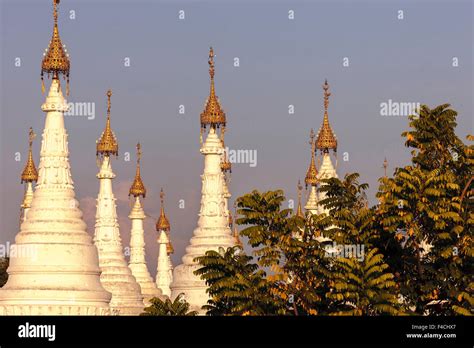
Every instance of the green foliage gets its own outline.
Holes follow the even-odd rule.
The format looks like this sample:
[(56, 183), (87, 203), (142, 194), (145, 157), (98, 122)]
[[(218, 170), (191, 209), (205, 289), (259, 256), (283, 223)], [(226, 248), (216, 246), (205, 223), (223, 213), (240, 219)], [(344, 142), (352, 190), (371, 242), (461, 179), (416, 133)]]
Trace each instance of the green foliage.
[(326, 193), (326, 198), (320, 202), (330, 213), (332, 221), (332, 226), (324, 231), (325, 235), (338, 244), (363, 244), (367, 247), (371, 247), (374, 240), (379, 237), (373, 225), (374, 217), (375, 213), (374, 209), (369, 208), (365, 192), (368, 187), (366, 183), (360, 184), (358, 181), (359, 173), (351, 173), (346, 175), (342, 181), (336, 178), (322, 180), (320, 191)]
[(392, 245), (397, 242), (401, 247), (388, 253), (390, 267), (397, 270), (398, 282), (406, 304), (417, 314), (466, 314), (472, 311), (473, 291), (474, 285), (472, 279), (474, 259), (473, 230), (474, 215), (473, 210), (473, 146), (467, 146), (455, 135), (454, 128), (457, 113), (444, 104), (432, 110), (423, 105), (418, 116), (410, 116), (410, 130), (402, 134), (406, 139), (406, 146), (412, 148), (412, 164), (396, 169), (393, 178), (382, 178), (378, 196), (380, 203), (377, 214), (385, 235)]
[(328, 302), (333, 310), (328, 314), (335, 315), (372, 315), (389, 314), (394, 315), (402, 313), (397, 297), (398, 293), (394, 280), (394, 275), (388, 271), (389, 266), (385, 262), (384, 257), (374, 246), (381, 242), (375, 217), (375, 209), (368, 207), (365, 191), (369, 185), (358, 183), (358, 173), (346, 174), (343, 181), (336, 178), (324, 180), (320, 191), (326, 192), (326, 198), (320, 202), (328, 209), (331, 216), (332, 226), (324, 231), (325, 236), (329, 237), (339, 246), (345, 245), (359, 247), (360, 259), (350, 255), (334, 257), (331, 263), (331, 273), (329, 274), (330, 288), (326, 295)]
[(375, 248), (365, 255), (364, 260), (361, 262), (354, 258), (337, 258), (334, 260), (335, 264), (335, 270), (332, 276), (333, 282), (331, 290), (327, 295), (328, 298), (336, 302), (337, 311), (330, 314), (334, 315), (372, 315), (387, 314), (394, 315), (401, 314), (400, 307), (396, 294), (396, 285), (393, 279), (393, 274), (385, 272), (388, 266), (383, 260), (383, 255), (376, 252), (379, 251)]
[[(349, 244), (363, 243), (374, 239), (372, 225), (373, 210), (368, 209), (364, 202), (366, 184), (358, 184), (356, 174), (350, 174), (342, 181), (335, 179), (327, 180), (325, 190), (329, 197), (324, 201), (331, 210), (331, 217), (324, 214), (308, 216), (308, 220), (295, 216), (290, 216), (290, 210), (280, 208), (285, 199), (281, 191), (260, 192), (254, 191), (238, 199), (239, 216), (237, 223), (250, 226), (241, 231), (242, 235), (247, 236), (258, 262), (252, 264), (253, 257), (245, 255), (242, 250), (231, 248), (218, 252), (210, 251), (204, 256), (196, 259), (202, 266), (196, 273), (206, 280), (211, 298), (206, 307), (209, 315), (308, 315), (349, 313), (347, 307), (354, 303), (351, 308), (353, 315), (399, 313), (393, 274), (384, 272), (388, 267), (381, 254), (373, 255), (375, 249), (368, 255), (372, 258), (360, 264), (355, 259), (327, 257), (325, 249), (326, 243), (322, 236), (329, 236), (338, 243)], [(342, 292), (344, 280), (360, 277), (360, 282), (353, 284), (353, 293)], [(269, 276), (264, 271), (265, 267), (270, 269)]]
[[(473, 244), (474, 202), (474, 147), (463, 143), (455, 134), (456, 114), (446, 103), (432, 110), (425, 106), (421, 107), (419, 115), (410, 117), (410, 130), (402, 134), (406, 139), (405, 145), (411, 149), (412, 159), (409, 165), (395, 169), (393, 176), (381, 178), (378, 194), (379, 204), (369, 208), (365, 192), (368, 185), (358, 183), (359, 173), (348, 174), (341, 180), (334, 178), (322, 180), (320, 187), (326, 198), (320, 202), (330, 214), (308, 215), (304, 218), (293, 216), (291, 210), (282, 208), (285, 198), (282, 190), (262, 192), (255, 190), (239, 198), (237, 224), (247, 226), (239, 233), (247, 237), (254, 256), (247, 256), (243, 250), (235, 248), (209, 252), (198, 260), (202, 267), (197, 272), (209, 286), (210, 301), (206, 307), (209, 315), (399, 315), (412, 313), (422, 315), (472, 315), (474, 306), (474, 248)], [(326, 253), (327, 242), (339, 245), (358, 245), (364, 247), (364, 257), (359, 259), (346, 255), (331, 256)]]
[(267, 268), (270, 272), (267, 278), (271, 285), (267, 288), (278, 307), (278, 313), (271, 314), (302, 315), (313, 315), (326, 312), (328, 307), (324, 305), (323, 298), (328, 286), (328, 261), (324, 256), (323, 245), (316, 239), (331, 222), (329, 218), (324, 216), (314, 218), (313, 224), (306, 224), (304, 219), (297, 216), (291, 216), (292, 210), (281, 208), (282, 203), (286, 200), (281, 190), (262, 193), (255, 190), (237, 199), (239, 217), (236, 221), (240, 225), (249, 225), (241, 231), (242, 235), (248, 237), (249, 243), (253, 248), (258, 264), (261, 268)]
[(274, 314), (278, 313), (278, 305), (274, 297), (269, 294), (269, 288), (270, 284), (265, 278), (265, 272), (259, 269), (258, 265), (250, 262), (253, 258), (242, 253), (239, 247), (228, 248), (225, 252), (222, 248), (218, 252), (214, 251), (209, 251), (203, 256), (196, 259), (203, 267), (195, 272), (197, 275), (201, 275), (209, 287), (207, 291), (211, 297), (206, 306), (202, 307), (207, 310), (207, 315), (257, 315)]
[(173, 302), (167, 297), (164, 301), (158, 298), (153, 298), (150, 300), (151, 304), (150, 306), (145, 308), (141, 316), (194, 316), (198, 314), (196, 311), (189, 311), (190, 305), (182, 298), (183, 294), (179, 294)]

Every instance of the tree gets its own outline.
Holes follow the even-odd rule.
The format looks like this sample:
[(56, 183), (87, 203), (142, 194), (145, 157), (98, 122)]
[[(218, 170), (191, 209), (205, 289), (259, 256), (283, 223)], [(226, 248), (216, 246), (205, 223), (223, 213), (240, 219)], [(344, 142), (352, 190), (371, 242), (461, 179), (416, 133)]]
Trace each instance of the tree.
[[(248, 226), (239, 233), (248, 238), (249, 245), (253, 248), (253, 257), (233, 249), (210, 253), (200, 260), (202, 267), (198, 272), (210, 287), (211, 299), (207, 308), (215, 314), (258, 313), (292, 315), (372, 315), (413, 313), (423, 315), (471, 315), (474, 307), (474, 259), (473, 233), (474, 213), (474, 147), (463, 143), (455, 134), (457, 113), (445, 104), (432, 109), (422, 106), (418, 115), (409, 117), (410, 130), (402, 134), (406, 139), (405, 145), (411, 149), (411, 164), (395, 170), (393, 176), (381, 178), (378, 194), (379, 204), (370, 208), (366, 196), (367, 184), (359, 184), (357, 173), (348, 174), (341, 180), (334, 178), (322, 180), (320, 191), (326, 192), (326, 198), (319, 203), (329, 210), (329, 215), (323, 214), (308, 215), (304, 218), (293, 216), (290, 209), (281, 209), (285, 198), (282, 190), (262, 192), (255, 190), (237, 199), (239, 216), (235, 223)], [(328, 255), (328, 245), (322, 236), (339, 246), (364, 246), (364, 254), (362, 259), (349, 255)], [(268, 306), (269, 299), (273, 299), (275, 306)]]
[(378, 238), (378, 231), (373, 227), (374, 215), (374, 209), (369, 208), (365, 192), (368, 187), (366, 183), (358, 184), (359, 173), (351, 173), (345, 175), (344, 179), (333, 178), (322, 180), (320, 191), (326, 193), (326, 198), (320, 202), (330, 213), (332, 224), (331, 228), (326, 229), (325, 234), (335, 242), (339, 244), (364, 244), (368, 247), (373, 246), (373, 242)]
[(333, 286), (327, 296), (331, 299), (339, 303), (337, 306), (339, 310), (335, 311), (330, 315), (372, 315), (387, 314), (394, 315), (401, 314), (400, 307), (396, 294), (396, 285), (393, 279), (393, 274), (385, 272), (388, 266), (383, 260), (383, 255), (379, 253), (377, 248), (372, 248), (361, 262), (354, 258), (336, 258), (334, 261)]
[[(354, 309), (350, 314), (366, 314), (399, 313), (395, 285), (392, 274), (384, 271), (389, 267), (383, 261), (383, 256), (374, 248), (369, 253), (370, 259), (360, 264), (355, 258), (341, 256), (333, 257), (327, 255), (327, 242), (318, 237), (329, 236), (335, 242), (343, 244), (365, 243), (371, 248), (370, 241), (376, 238), (372, 226), (373, 209), (369, 209), (364, 201), (366, 184), (357, 184), (358, 174), (350, 174), (342, 181), (333, 178), (325, 182), (324, 188), (328, 197), (323, 203), (330, 209), (331, 217), (324, 214), (310, 216), (306, 219), (290, 215), (290, 210), (280, 208), (285, 198), (280, 190), (261, 193), (255, 190), (237, 199), (240, 215), (236, 223), (250, 226), (240, 232), (247, 237), (257, 259), (257, 264), (249, 263), (254, 259), (232, 248), (218, 252), (212, 251), (197, 260), (202, 266), (196, 273), (206, 280), (211, 298), (206, 307), (211, 315), (249, 314), (254, 315), (306, 315), (329, 314), (348, 312), (348, 306)], [(361, 278), (350, 294), (341, 291), (343, 281), (357, 276)], [(271, 273), (267, 275), (262, 269), (269, 269)]]
[(342, 181), (336, 178), (324, 180), (321, 191), (326, 193), (326, 198), (320, 202), (330, 211), (332, 226), (325, 230), (325, 235), (332, 239), (341, 252), (346, 249), (346, 253), (339, 252), (331, 259), (330, 290), (326, 293), (327, 298), (333, 301), (331, 315), (374, 315), (387, 314), (394, 315), (402, 313), (401, 307), (398, 301), (398, 292), (393, 274), (388, 271), (389, 266), (376, 246), (380, 241), (380, 236), (374, 208), (369, 208), (365, 192), (368, 187), (365, 183), (359, 185), (357, 172), (346, 175)]
[(463, 143), (455, 134), (457, 112), (449, 108), (449, 104), (444, 104), (432, 109), (422, 105), (419, 115), (410, 116), (410, 130), (402, 134), (406, 139), (405, 145), (412, 149), (412, 164), (396, 169), (393, 178), (382, 178), (378, 194), (380, 204), (377, 213), (385, 235), (391, 244), (399, 244), (397, 251), (388, 254), (390, 267), (398, 271), (398, 282), (405, 301), (416, 314), (472, 314), (474, 284), (472, 280), (474, 259), (473, 232), (474, 217), (473, 208), (473, 187), (472, 182), (474, 157), (474, 148)]
[(263, 270), (259, 270), (258, 264), (250, 263), (253, 258), (242, 253), (242, 249), (238, 247), (233, 247), (226, 250), (220, 248), (219, 252), (213, 251), (207, 251), (205, 255), (195, 259), (203, 266), (194, 273), (202, 276), (208, 286), (207, 291), (211, 298), (203, 308), (207, 311), (207, 315), (262, 315), (276, 313), (278, 312), (278, 306), (273, 296), (269, 295), (269, 283), (266, 279), (266, 274)]
[(196, 311), (189, 311), (190, 305), (182, 298), (183, 294), (180, 294), (175, 298), (173, 302), (167, 297), (164, 301), (159, 298), (153, 298), (150, 300), (151, 304), (150, 306), (145, 308), (141, 316), (194, 316), (198, 314)]
[(313, 218), (313, 224), (307, 224), (305, 219), (291, 215), (292, 209), (282, 209), (281, 205), (286, 200), (282, 190), (278, 190), (261, 193), (255, 190), (237, 199), (239, 218), (235, 221), (241, 225), (249, 225), (240, 233), (248, 238), (249, 244), (254, 250), (258, 265), (262, 268), (269, 269), (271, 273), (266, 277), (271, 284), (267, 289), (279, 305), (279, 310), (277, 314), (296, 315), (314, 315), (325, 312), (329, 306), (324, 303), (324, 295), (328, 288), (328, 265), (323, 246), (316, 237), (320, 236), (323, 230), (329, 226), (331, 220), (324, 216)]

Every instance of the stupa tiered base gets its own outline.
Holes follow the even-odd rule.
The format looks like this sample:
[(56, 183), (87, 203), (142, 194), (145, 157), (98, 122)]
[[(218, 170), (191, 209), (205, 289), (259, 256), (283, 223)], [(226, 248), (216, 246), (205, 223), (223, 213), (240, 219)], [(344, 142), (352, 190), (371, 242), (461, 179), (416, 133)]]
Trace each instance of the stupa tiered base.
[(179, 294), (184, 293), (184, 297), (190, 305), (191, 309), (203, 314), (202, 306), (206, 304), (209, 298), (206, 292), (207, 287), (204, 280), (192, 273), (199, 268), (194, 259), (205, 254), (209, 250), (218, 251), (220, 247), (225, 249), (235, 245), (235, 240), (228, 224), (229, 218), (226, 201), (227, 193), (225, 188), (224, 175), (220, 167), (221, 156), (224, 151), (221, 141), (212, 127), (208, 136), (201, 149), (201, 153), (205, 156), (205, 166), (202, 178), (202, 189), (201, 208), (199, 216), (198, 225), (182, 259), (183, 264), (176, 266), (173, 273), (173, 282), (171, 286), (172, 293), (171, 297), (176, 298)]
[(43, 135), (39, 168), (39, 177), (27, 218), (21, 225), (20, 231), (16, 237), (16, 249), (25, 251), (11, 258), (8, 270), (9, 278), (5, 285), (0, 291), (0, 314), (23, 315), (97, 315), (110, 313), (109, 306), (111, 294), (104, 289), (100, 282), (100, 273), (97, 249), (93, 244), (91, 236), (86, 232), (86, 225), (82, 218), (82, 214), (75, 196), (68, 158), (67, 134), (64, 125), (63, 112), (69, 109), (60, 89), (58, 79), (53, 79), (49, 94), (41, 109), (47, 113)]

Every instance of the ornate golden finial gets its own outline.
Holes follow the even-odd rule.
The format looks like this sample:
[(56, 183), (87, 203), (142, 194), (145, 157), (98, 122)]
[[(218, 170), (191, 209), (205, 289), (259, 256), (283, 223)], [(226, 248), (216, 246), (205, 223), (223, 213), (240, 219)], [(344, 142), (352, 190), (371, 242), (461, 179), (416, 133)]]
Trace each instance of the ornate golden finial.
[(161, 208), (160, 215), (157, 221), (156, 225), (156, 229), (158, 232), (161, 231), (165, 231), (167, 235), (168, 239), (167, 250), (168, 255), (174, 253), (174, 249), (171, 242), (170, 235), (170, 223), (166, 216), (164, 209), (164, 199), (165, 195), (163, 189), (161, 188), (160, 194)]
[(70, 64), (69, 55), (65, 47), (61, 41), (58, 28), (58, 16), (57, 7), (61, 0), (53, 0), (53, 11), (54, 25), (52, 38), (48, 47), (45, 51), (42, 63), (41, 72), (42, 88), (42, 92), (45, 93), (44, 82), (44, 74), (51, 75), (53, 79), (58, 79), (61, 74), (67, 79), (67, 95), (69, 95), (69, 82)]
[(383, 163), (384, 172), (384, 176), (387, 177), (387, 173), (388, 163), (386, 156)]
[(136, 173), (133, 184), (132, 185), (129, 191), (129, 196), (134, 195), (132, 196), (137, 197), (141, 196), (145, 199), (146, 193), (146, 189), (141, 178), (140, 167), (141, 154), (142, 154), (141, 150), (141, 146), (139, 142), (136, 147), (137, 149), (137, 162)]
[(209, 71), (211, 79), (212, 82), (214, 78), (215, 69), (214, 71), (214, 56), (215, 58), (214, 52), (212, 46), (210, 48), (209, 54), (209, 58), (208, 62), (209, 66)]
[(303, 187), (302, 186), (300, 180), (298, 180), (297, 191), (298, 189), (298, 205), (296, 215), (297, 216), (304, 218), (304, 214), (302, 210), (302, 206), (301, 202), (302, 192)]
[(164, 207), (164, 198), (165, 194), (162, 188), (160, 194), (161, 206), (161, 210), (159, 219), (157, 220), (156, 227), (157, 231), (163, 230), (167, 232), (171, 231), (170, 230), (170, 224), (165, 214)]
[(325, 108), (324, 114), (323, 123), (318, 133), (317, 138), (316, 145), (317, 143), (317, 148), (324, 152), (328, 152), (330, 148), (337, 152), (337, 139), (329, 123), (328, 115), (329, 97), (332, 94), (327, 90), (329, 90), (329, 86), (326, 79), (323, 86), (324, 94), (324, 110)]
[(324, 105), (325, 111), (327, 111), (329, 104), (329, 96), (332, 94), (329, 91), (329, 86), (327, 80), (326, 78), (325, 83), (323, 86), (324, 94)]
[(36, 136), (36, 135), (33, 130), (30, 126), (29, 133), (29, 152), (27, 162), (23, 171), (21, 175), (21, 183), (30, 182), (37, 182), (38, 178), (38, 174), (33, 158), (32, 151), (32, 147), (33, 141)]
[(210, 49), (208, 62), (209, 66), (210, 82), (210, 94), (208, 99), (204, 111), (200, 114), (201, 128), (201, 134), (208, 124), (211, 128), (217, 128), (221, 127), (224, 129), (226, 125), (226, 116), (220, 105), (218, 98), (215, 93), (214, 78), (215, 71), (214, 64), (214, 52), (212, 46)]
[(112, 92), (110, 88), (107, 92), (107, 115), (110, 116), (111, 106), (111, 100)]
[(118, 156), (118, 144), (117, 139), (114, 133), (111, 128), (110, 117), (111, 103), (111, 99), (112, 93), (110, 89), (107, 92), (107, 99), (108, 97), (107, 106), (107, 114), (106, 127), (98, 141), (96, 143), (96, 156), (108, 156), (113, 155)]
[(315, 163), (315, 155), (316, 151), (315, 146), (316, 146), (315, 139), (315, 134), (313, 129), (311, 129), (310, 136), (310, 140), (309, 142), (311, 146), (311, 162), (306, 174), (305, 181), (306, 189), (308, 185), (315, 186), (316, 186), (318, 182), (318, 172)]

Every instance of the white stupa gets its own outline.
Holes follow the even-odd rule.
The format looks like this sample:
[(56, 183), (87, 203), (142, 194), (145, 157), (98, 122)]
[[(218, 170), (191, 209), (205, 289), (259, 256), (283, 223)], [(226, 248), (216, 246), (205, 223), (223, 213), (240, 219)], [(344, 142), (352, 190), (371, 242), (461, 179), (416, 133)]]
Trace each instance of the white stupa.
[[(323, 86), (324, 94), (324, 118), (316, 139), (316, 148), (321, 151), (323, 159), (319, 169), (319, 174), (318, 178), (320, 182), (322, 179), (337, 178), (337, 173), (335, 167), (334, 167), (328, 150), (333, 150), (335, 154), (337, 150), (337, 139), (330, 125), (328, 115), (329, 97), (331, 94), (329, 91), (329, 86), (326, 80)], [(317, 212), (329, 214), (329, 211), (319, 204)], [(325, 199), (327, 193), (319, 191), (319, 201)], [(325, 185), (322, 182), (321, 185)]]
[(315, 162), (315, 150), (316, 152), (315, 145), (315, 135), (313, 129), (311, 129), (310, 137), (311, 153), (311, 161), (305, 178), (305, 182), (306, 188), (310, 187), (310, 191), (309, 194), (308, 199), (305, 206), (305, 210), (311, 214), (318, 214), (318, 197), (317, 186), (319, 181), (317, 168)]
[(157, 240), (159, 248), (159, 252), (157, 264), (156, 285), (162, 291), (163, 295), (170, 297), (171, 295), (171, 288), (170, 288), (173, 278), (173, 267), (171, 259), (171, 254), (175, 252), (170, 239), (171, 226), (168, 219), (166, 216), (164, 209), (164, 194), (163, 189), (161, 189), (160, 196), (161, 203), (160, 216), (157, 221), (156, 225), (156, 229), (158, 233), (158, 236)]
[(0, 315), (98, 315), (110, 313), (109, 304), (112, 295), (104, 289), (100, 282), (100, 273), (97, 249), (93, 244), (91, 236), (86, 232), (86, 225), (82, 218), (82, 213), (76, 200), (69, 162), (68, 137), (64, 124), (64, 112), (68, 110), (68, 105), (63, 96), (59, 79), (61, 75), (69, 77), (70, 62), (61, 42), (57, 24), (57, 0), (54, 0), (54, 21), (53, 36), (42, 63), (42, 72), (53, 76), (50, 90), (42, 109), (46, 114), (45, 126), (43, 132), (37, 185), (33, 195), (27, 218), (22, 224), (15, 240), (17, 250), (23, 248), (30, 251), (11, 258), (8, 270), (9, 278), (4, 287), (0, 289)]
[(25, 185), (25, 189), (24, 198), (21, 205), (20, 224), (26, 220), (33, 198), (34, 189), (33, 188), (33, 183), (38, 181), (38, 174), (33, 158), (32, 151), (32, 147), (33, 141), (36, 135), (30, 126), (29, 135), (29, 145), (28, 158), (24, 169), (21, 175), (21, 183)]
[(157, 265), (156, 284), (158, 288), (162, 291), (163, 295), (170, 297), (171, 295), (171, 291), (170, 286), (172, 281), (170, 272), (171, 266), (169, 262), (169, 258), (167, 250), (167, 246), (169, 241), (167, 235), (165, 231), (160, 230), (158, 239), (159, 249)]
[(182, 259), (182, 263), (174, 268), (173, 277), (173, 282), (171, 286), (172, 293), (171, 298), (176, 298), (180, 293), (184, 293), (184, 298), (191, 305), (191, 309), (203, 313), (201, 307), (207, 303), (208, 297), (206, 291), (207, 287), (204, 281), (193, 273), (200, 266), (193, 260), (197, 257), (204, 255), (207, 250), (217, 250), (221, 247), (225, 249), (235, 245), (235, 239), (232, 235), (228, 222), (227, 195), (225, 188), (224, 174), (221, 167), (221, 158), (224, 152), (223, 142), (216, 133), (220, 127), (223, 133), (226, 123), (226, 117), (215, 94), (214, 79), (214, 55), (211, 47), (209, 56), (210, 76), (211, 80), (210, 93), (205, 109), (201, 115), (201, 132), (209, 125), (209, 132), (200, 150), (204, 157), (204, 171), (202, 177), (202, 193), (198, 224)]
[(110, 111), (111, 105), (110, 98), (113, 92), (107, 91), (108, 103), (106, 127), (97, 143), (97, 158), (101, 168), (97, 176), (100, 186), (97, 202), (97, 208), (94, 241), (99, 253), (99, 265), (102, 271), (100, 279), (103, 287), (113, 295), (109, 306), (120, 315), (138, 315), (143, 312), (144, 305), (140, 287), (127, 264), (123, 250), (117, 217), (116, 200), (112, 188), (112, 181), (115, 177), (111, 164), (111, 156), (118, 156), (118, 143), (115, 135), (111, 128), (110, 119)]
[(157, 287), (148, 270), (145, 258), (144, 221), (146, 217), (141, 204), (140, 197), (146, 198), (146, 189), (142, 180), (140, 171), (141, 147), (139, 143), (137, 145), (137, 165), (135, 178), (129, 192), (129, 195), (134, 197), (134, 203), (129, 217), (132, 223), (130, 245), (130, 254), (129, 267), (131, 270), (133, 275), (141, 288), (141, 292), (144, 298), (144, 304), (148, 307), (151, 298), (156, 297), (163, 298), (163, 294)]

